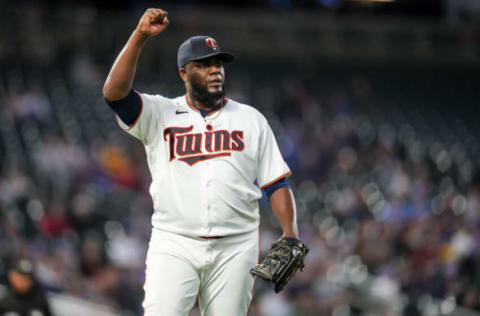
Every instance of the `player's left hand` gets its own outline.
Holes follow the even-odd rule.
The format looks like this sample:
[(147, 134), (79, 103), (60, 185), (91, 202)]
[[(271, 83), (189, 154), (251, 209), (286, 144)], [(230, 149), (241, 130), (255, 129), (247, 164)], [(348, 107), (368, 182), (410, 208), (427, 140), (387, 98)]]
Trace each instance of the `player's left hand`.
[(257, 275), (273, 283), (274, 285), (274, 290), (276, 293), (280, 292), (297, 271), (298, 269), (302, 270), (304, 267), (304, 259), (309, 250), (304, 243), (297, 239), (292, 237), (282, 237), (277, 242), (273, 243), (266, 257), (249, 272), (253, 275)]

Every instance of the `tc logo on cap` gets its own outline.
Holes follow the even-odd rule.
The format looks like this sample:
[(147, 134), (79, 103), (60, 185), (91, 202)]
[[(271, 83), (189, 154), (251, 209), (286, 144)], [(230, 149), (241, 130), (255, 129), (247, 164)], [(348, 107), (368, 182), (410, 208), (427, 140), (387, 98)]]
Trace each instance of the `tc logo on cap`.
[(206, 41), (206, 45), (212, 49), (215, 50), (219, 49), (218, 48), (218, 46), (216, 42), (213, 38), (207, 38)]

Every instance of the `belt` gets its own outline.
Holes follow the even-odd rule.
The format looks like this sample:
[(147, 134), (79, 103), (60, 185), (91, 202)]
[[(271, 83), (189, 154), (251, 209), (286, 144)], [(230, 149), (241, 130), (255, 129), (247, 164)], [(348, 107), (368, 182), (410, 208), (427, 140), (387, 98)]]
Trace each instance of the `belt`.
[(226, 237), (224, 236), (200, 236), (200, 238), (205, 239), (220, 239)]

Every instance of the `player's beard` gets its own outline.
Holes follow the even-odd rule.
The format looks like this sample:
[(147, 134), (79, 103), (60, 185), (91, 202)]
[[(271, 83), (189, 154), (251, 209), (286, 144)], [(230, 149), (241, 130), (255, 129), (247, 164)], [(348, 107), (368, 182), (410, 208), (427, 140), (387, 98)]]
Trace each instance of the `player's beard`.
[(226, 84), (222, 83), (221, 91), (216, 92), (212, 92), (208, 91), (208, 88), (206, 84), (204, 85), (197, 81), (194, 76), (189, 79), (190, 82), (192, 98), (196, 100), (205, 105), (211, 106), (213, 108), (219, 105), (223, 101), (225, 94), (225, 85)]

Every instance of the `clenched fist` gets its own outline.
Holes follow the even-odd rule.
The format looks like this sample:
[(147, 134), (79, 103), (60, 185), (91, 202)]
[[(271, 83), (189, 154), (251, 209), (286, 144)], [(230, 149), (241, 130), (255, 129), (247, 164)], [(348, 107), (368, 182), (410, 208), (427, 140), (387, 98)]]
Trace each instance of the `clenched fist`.
[(164, 10), (160, 9), (152, 8), (148, 8), (141, 18), (137, 27), (136, 31), (145, 37), (148, 37), (156, 35), (164, 31), (167, 27), (169, 23), (168, 16), (168, 12)]

